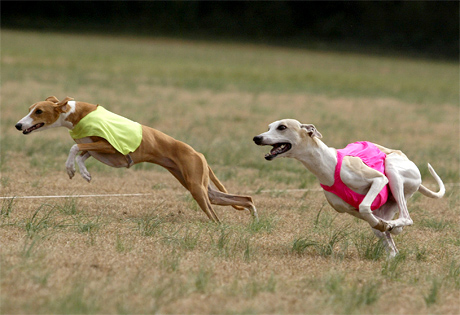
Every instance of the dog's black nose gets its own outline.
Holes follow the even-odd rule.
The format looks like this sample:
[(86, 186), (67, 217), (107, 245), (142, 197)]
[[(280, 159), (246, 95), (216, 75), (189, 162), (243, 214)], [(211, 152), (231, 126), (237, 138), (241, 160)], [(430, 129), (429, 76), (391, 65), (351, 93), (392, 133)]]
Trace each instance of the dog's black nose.
[(22, 130), (22, 124), (21, 123), (17, 123), (15, 126), (17, 130)]
[(261, 136), (255, 136), (253, 139), (253, 141), (256, 143), (254, 144), (261, 145), (262, 143), (263, 137)]

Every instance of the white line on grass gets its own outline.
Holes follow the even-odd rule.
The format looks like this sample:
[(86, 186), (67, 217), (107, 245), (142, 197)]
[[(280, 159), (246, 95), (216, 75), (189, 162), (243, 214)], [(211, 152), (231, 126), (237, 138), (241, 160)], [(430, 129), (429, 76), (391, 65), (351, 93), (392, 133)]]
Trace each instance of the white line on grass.
[(0, 197), (0, 199), (37, 199), (56, 198), (80, 198), (101, 197), (125, 197), (140, 196), (144, 196), (153, 195), (151, 194), (146, 194), (137, 193), (133, 194), (100, 194), (78, 195), (55, 195), (33, 196), (18, 196)]
[[(151, 196), (154, 194), (144, 193), (135, 193), (131, 194), (99, 194), (77, 195), (59, 195), (29, 196), (8, 196), (0, 197), (0, 200), (7, 199), (37, 199), (68, 198), (80, 198), (103, 197), (128, 197), (147, 196)], [(322, 192), (324, 189), (284, 189), (286, 190), (278, 189), (271, 190), (250, 191), (247, 193), (276, 193), (299, 192)], [(460, 183), (446, 183), (445, 186), (450, 187), (460, 187)], [(428, 184), (427, 186), (437, 186), (434, 184)]]

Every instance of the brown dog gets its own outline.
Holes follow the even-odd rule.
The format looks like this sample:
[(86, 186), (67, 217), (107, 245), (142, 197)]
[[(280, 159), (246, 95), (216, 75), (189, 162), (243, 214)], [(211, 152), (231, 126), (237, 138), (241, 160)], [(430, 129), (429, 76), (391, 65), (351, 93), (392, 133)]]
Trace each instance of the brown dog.
[[(77, 143), (71, 148), (66, 164), (66, 168), (70, 178), (74, 177), (76, 159), (82, 177), (89, 182), (91, 177), (84, 164), (85, 160), (91, 156), (104, 164), (114, 167), (128, 167), (141, 162), (148, 162), (160, 165), (168, 170), (191, 194), (201, 208), (212, 221), (220, 222), (211, 205), (230, 205), (239, 210), (248, 209), (257, 221), (257, 211), (250, 196), (244, 196), (228, 194), (225, 188), (216, 177), (202, 154), (196, 151), (190, 146), (150, 127), (144, 126), (109, 112), (100, 106), (83, 102), (77, 102), (68, 97), (61, 101), (52, 96), (43, 101), (33, 104), (29, 109), (29, 114), (22, 119), (14, 126), (25, 134), (50, 128), (63, 126), (68, 128), (72, 136)], [(112, 136), (98, 124), (107, 125), (110, 120), (119, 125), (112, 132)], [(94, 116), (99, 114), (108, 116)]]

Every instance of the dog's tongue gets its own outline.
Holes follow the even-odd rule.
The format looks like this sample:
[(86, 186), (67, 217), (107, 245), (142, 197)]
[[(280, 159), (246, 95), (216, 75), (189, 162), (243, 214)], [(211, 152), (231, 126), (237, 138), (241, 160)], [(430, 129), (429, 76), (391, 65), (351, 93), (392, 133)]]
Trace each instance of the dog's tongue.
[(27, 134), (43, 126), (44, 124), (45, 123), (41, 123), (37, 124), (23, 131), (23, 134)]
[(265, 159), (270, 160), (274, 158), (277, 155), (282, 152), (282, 145), (278, 144), (275, 144), (271, 150), (270, 151), (270, 152), (265, 155)]
[(274, 144), (272, 151), (271, 149), (270, 154), (275, 155), (283, 152), (286, 147), (286, 144), (276, 144), (275, 146)]

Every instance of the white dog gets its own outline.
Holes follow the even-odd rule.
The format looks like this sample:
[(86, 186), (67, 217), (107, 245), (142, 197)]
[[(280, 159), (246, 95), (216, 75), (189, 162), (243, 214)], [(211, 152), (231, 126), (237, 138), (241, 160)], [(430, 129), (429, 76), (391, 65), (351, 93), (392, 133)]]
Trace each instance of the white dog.
[[(400, 233), (403, 227), (414, 224), (408, 213), (406, 200), (417, 191), (430, 198), (441, 198), (445, 192), (444, 183), (428, 163), (429, 170), (441, 189), (436, 194), (421, 184), (421, 174), (415, 164), (407, 158), (405, 154), (398, 150), (393, 150), (368, 142), (362, 142), (351, 144), (343, 150), (339, 150), (329, 147), (319, 139), (323, 137), (316, 129), (314, 125), (301, 123), (291, 118), (270, 123), (268, 131), (257, 136), (252, 140), (258, 145), (270, 145), (274, 147), (264, 158), (268, 160), (272, 160), (277, 157), (288, 157), (297, 159), (318, 178), (328, 202), (337, 211), (341, 213), (345, 212), (368, 222), (376, 235), (384, 240), (385, 246), (391, 257), (395, 256), (398, 252), (391, 235)], [(363, 150), (367, 152), (368, 157), (360, 155)], [(397, 220), (392, 219), (399, 210), (399, 216)], [(383, 168), (379, 168), (367, 164), (377, 164)], [(376, 161), (371, 161), (376, 156), (381, 157)]]

